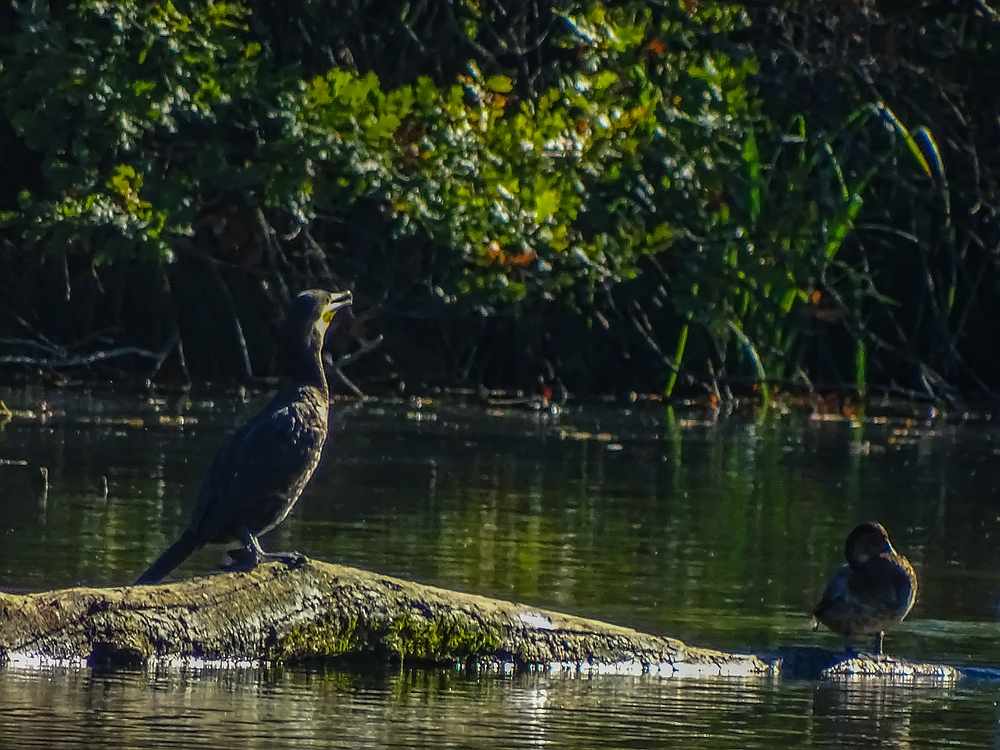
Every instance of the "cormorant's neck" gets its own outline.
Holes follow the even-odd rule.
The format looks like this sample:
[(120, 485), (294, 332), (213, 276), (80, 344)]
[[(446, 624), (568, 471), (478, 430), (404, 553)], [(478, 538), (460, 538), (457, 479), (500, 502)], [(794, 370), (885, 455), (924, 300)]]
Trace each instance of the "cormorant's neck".
[(328, 395), (328, 385), (322, 359), (322, 342), (310, 340), (305, 346), (300, 346), (289, 356), (288, 363), (291, 377), (298, 385), (309, 385), (318, 388), (324, 395)]

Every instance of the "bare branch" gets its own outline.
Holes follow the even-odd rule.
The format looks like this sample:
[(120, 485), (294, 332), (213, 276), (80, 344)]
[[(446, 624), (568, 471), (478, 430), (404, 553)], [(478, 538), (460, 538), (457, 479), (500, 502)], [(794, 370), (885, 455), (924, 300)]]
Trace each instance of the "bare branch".
[(124, 356), (136, 356), (156, 360), (160, 359), (161, 353), (137, 347), (127, 346), (108, 350), (101, 350), (84, 355), (45, 358), (25, 355), (8, 355), (0, 356), (0, 364), (16, 364), (42, 367), (50, 369), (84, 366)]

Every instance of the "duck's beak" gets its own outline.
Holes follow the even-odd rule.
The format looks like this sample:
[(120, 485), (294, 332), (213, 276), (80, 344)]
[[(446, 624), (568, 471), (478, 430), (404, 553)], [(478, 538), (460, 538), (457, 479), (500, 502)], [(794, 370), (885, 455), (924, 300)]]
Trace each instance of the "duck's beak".
[(353, 296), (350, 291), (332, 292), (329, 301), (324, 307), (316, 326), (320, 333), (324, 333), (332, 321), (338, 310), (353, 303)]

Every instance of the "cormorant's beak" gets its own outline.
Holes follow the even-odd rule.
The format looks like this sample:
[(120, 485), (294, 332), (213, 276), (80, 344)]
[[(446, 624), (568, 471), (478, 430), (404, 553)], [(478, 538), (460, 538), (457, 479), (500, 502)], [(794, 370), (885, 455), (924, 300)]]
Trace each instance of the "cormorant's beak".
[(324, 307), (316, 324), (316, 328), (322, 333), (328, 328), (338, 310), (344, 307), (352, 304), (353, 296), (350, 291), (332, 292), (329, 301)]

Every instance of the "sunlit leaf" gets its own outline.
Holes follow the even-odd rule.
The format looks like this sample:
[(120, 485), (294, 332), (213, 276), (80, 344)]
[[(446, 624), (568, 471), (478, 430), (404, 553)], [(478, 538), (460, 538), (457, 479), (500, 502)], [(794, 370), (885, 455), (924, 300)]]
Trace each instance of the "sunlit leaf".
[(497, 93), (510, 93), (513, 89), (513, 84), (510, 78), (505, 75), (493, 75), (486, 82), (486, 88)]

